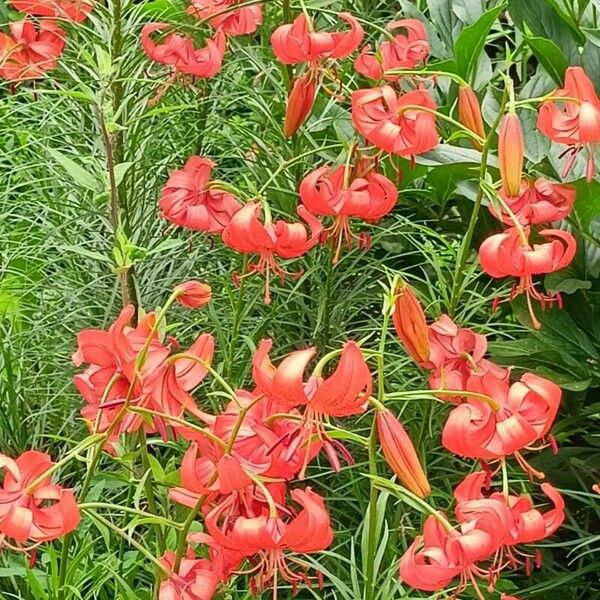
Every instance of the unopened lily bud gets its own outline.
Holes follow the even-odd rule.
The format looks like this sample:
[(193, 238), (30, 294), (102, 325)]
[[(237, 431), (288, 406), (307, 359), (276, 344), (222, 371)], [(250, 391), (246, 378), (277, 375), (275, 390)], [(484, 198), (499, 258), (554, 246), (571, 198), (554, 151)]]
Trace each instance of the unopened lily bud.
[(429, 495), (431, 490), (429, 483), (420, 462), (414, 446), (405, 429), (395, 416), (387, 408), (376, 412), (376, 423), (378, 435), (385, 459), (404, 487), (419, 497), (423, 498)]
[(284, 137), (291, 137), (296, 133), (309, 115), (312, 109), (315, 100), (316, 88), (310, 73), (294, 80), (289, 96), (286, 111), (283, 131)]
[(518, 196), (520, 191), (522, 176), (524, 156), (524, 139), (520, 121), (516, 113), (510, 111), (503, 119), (500, 127), (498, 147), (499, 164), (503, 191), (510, 197)]
[(211, 287), (208, 285), (195, 280), (191, 280), (181, 284), (176, 287), (177, 296), (177, 300), (183, 307), (191, 309), (205, 306), (211, 301)]
[(422, 307), (411, 287), (403, 283), (396, 290), (395, 309), (393, 315), (393, 321), (396, 332), (406, 351), (418, 365), (424, 365), (429, 360), (430, 352), (428, 333), (425, 315)]
[[(458, 105), (459, 119), (460, 123), (468, 129), (476, 134), (481, 138), (485, 138), (485, 132), (480, 105), (477, 97), (473, 89), (468, 84), (463, 84), (459, 86), (458, 97)], [(471, 137), (471, 144), (478, 150), (482, 150), (482, 144)]]

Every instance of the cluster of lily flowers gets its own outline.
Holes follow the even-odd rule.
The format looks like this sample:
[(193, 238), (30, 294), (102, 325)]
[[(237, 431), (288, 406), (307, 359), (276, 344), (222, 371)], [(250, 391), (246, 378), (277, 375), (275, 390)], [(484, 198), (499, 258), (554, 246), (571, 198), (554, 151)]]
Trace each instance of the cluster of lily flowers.
[(6, 79), (13, 86), (22, 81), (38, 79), (46, 72), (55, 68), (66, 44), (66, 32), (58, 26), (57, 21), (81, 23), (86, 19), (93, 7), (93, 0), (9, 0), (10, 5), (25, 16), (24, 20), (9, 22), (9, 33), (0, 32), (0, 78)]
[[(539, 292), (533, 281), (532, 276), (551, 273), (563, 269), (571, 263), (576, 253), (576, 240), (569, 231), (548, 227), (549, 223), (564, 220), (572, 210), (576, 194), (573, 187), (541, 178), (523, 177), (523, 156), (524, 140), (518, 116), (514, 111), (504, 117), (499, 134), (499, 153), (502, 184), (495, 200), (490, 203), (489, 209), (497, 219), (508, 226), (504, 232), (490, 236), (479, 248), (479, 259), (484, 272), (495, 278), (516, 277), (519, 281), (511, 288), (510, 299), (525, 293), (533, 326), (538, 330), (541, 326), (532, 307), (532, 299), (539, 301), (542, 307), (562, 302), (560, 294)], [(594, 144), (600, 141), (600, 101), (589, 78), (581, 67), (569, 67), (565, 74), (565, 87), (552, 92), (539, 109), (538, 130), (554, 141), (568, 146), (564, 154), (570, 155), (563, 176), (568, 173), (579, 153), (584, 149), (588, 152), (587, 175), (589, 181), (595, 175)]]
[[(135, 308), (127, 305), (108, 330), (87, 329), (78, 333), (74, 364), (86, 368), (73, 379), (85, 403), (80, 413), (90, 429), (89, 439), (118, 456), (123, 436), (154, 434), (188, 443), (180, 465), (180, 484), (168, 490), (170, 501), (190, 508), (190, 520), (202, 515), (203, 531), (187, 535), (187, 552), (168, 551), (156, 560), (163, 572), (159, 595), (160, 600), (209, 600), (221, 584), (237, 574), (247, 575), (253, 592), (288, 582), (295, 591), (300, 584), (323, 583), (322, 574), (309, 575), (310, 563), (302, 556), (328, 549), (334, 536), (325, 499), (310, 487), (299, 487), (310, 464), (323, 452), (336, 473), (341, 468), (340, 457), (352, 465), (352, 454), (333, 432), (338, 428), (330, 421), (363, 414), (372, 408), (382, 453), (403, 488), (421, 500), (430, 494), (430, 486), (414, 446), (398, 418), (371, 394), (373, 382), (365, 351), (352, 341), (322, 357), (310, 370), (316, 352), (313, 347), (291, 352), (275, 365), (271, 359), (272, 339), (261, 340), (252, 359), (253, 388), (235, 390), (211, 367), (215, 346), (212, 335), (202, 332), (186, 351), (176, 340), (160, 333), (166, 312), (175, 301), (189, 309), (205, 306), (211, 299), (211, 287), (195, 280), (178, 285), (160, 313), (145, 314), (134, 324)], [(431, 394), (452, 407), (442, 432), (442, 446), (459, 456), (479, 460), (483, 470), (469, 474), (455, 490), (455, 526), (444, 513), (431, 509), (423, 530), (400, 560), (399, 575), (406, 584), (424, 591), (441, 591), (457, 580), (456, 594), (470, 584), (483, 600), (478, 581), (484, 580), (492, 591), (504, 569), (525, 565), (526, 572), (541, 564), (541, 554), (520, 547), (549, 537), (564, 521), (564, 502), (556, 488), (543, 482), (540, 489), (554, 505), (543, 512), (529, 497), (508, 490), (507, 463), (512, 457), (531, 479), (545, 476), (530, 465), (521, 453), (556, 445), (549, 433), (562, 397), (559, 386), (530, 372), (511, 384), (511, 371), (486, 359), (486, 336), (456, 325), (446, 314), (430, 325), (411, 287), (403, 283), (395, 292), (393, 322), (401, 343), (419, 366), (428, 371)], [(3, 546), (30, 553), (41, 543), (65, 536), (79, 525), (80, 513), (72, 491), (50, 482), (52, 474), (76, 454), (70, 453), (55, 465), (45, 453), (30, 451), (13, 460), (2, 455), (0, 465), (6, 474), (0, 489), (0, 530)], [(200, 407), (194, 394), (209, 374), (221, 386), (229, 401), (214, 415)], [(502, 491), (495, 490), (493, 481), (502, 470)]]
[[(328, 549), (334, 537), (324, 498), (309, 487), (298, 487), (311, 463), (323, 452), (336, 472), (341, 468), (340, 458), (352, 464), (352, 455), (334, 434), (331, 420), (361, 415), (372, 407), (383, 455), (401, 484), (413, 495), (424, 499), (431, 490), (414, 446), (399, 420), (371, 394), (373, 383), (365, 352), (353, 341), (324, 356), (308, 371), (316, 352), (313, 347), (292, 352), (275, 365), (270, 358), (272, 340), (261, 340), (252, 359), (253, 388), (234, 390), (212, 366), (215, 344), (212, 334), (201, 333), (187, 350), (162, 333), (166, 312), (175, 301), (187, 308), (199, 308), (210, 302), (211, 287), (195, 280), (178, 285), (160, 313), (137, 314), (134, 306), (126, 306), (108, 330), (83, 330), (78, 336), (73, 364), (86, 367), (73, 380), (85, 403), (80, 413), (90, 429), (90, 439), (109, 453), (119, 454), (123, 436), (152, 434), (189, 443), (180, 467), (180, 484), (169, 491), (170, 500), (189, 508), (191, 520), (201, 513), (205, 530), (187, 535), (185, 552), (170, 550), (157, 559), (163, 574), (159, 595), (161, 600), (210, 600), (217, 588), (239, 572), (248, 575), (252, 592), (287, 581), (295, 591), (300, 584), (323, 583), (321, 573), (311, 577), (305, 555)], [(558, 491), (546, 481), (539, 486), (553, 506), (546, 511), (508, 488), (507, 464), (512, 458), (531, 480), (545, 478), (522, 453), (556, 445), (549, 432), (560, 405), (561, 391), (553, 382), (529, 372), (512, 381), (511, 371), (486, 359), (486, 336), (456, 325), (446, 314), (430, 325), (412, 289), (404, 283), (395, 293), (394, 326), (407, 352), (429, 375), (430, 392), (452, 408), (442, 431), (442, 446), (460, 457), (479, 460), (483, 470), (469, 474), (455, 490), (454, 526), (447, 515), (432, 509), (422, 532), (399, 561), (402, 581), (424, 591), (440, 591), (456, 582), (455, 595), (471, 584), (481, 600), (480, 580), (493, 590), (502, 570), (524, 564), (527, 572), (542, 559), (520, 547), (549, 537), (564, 521), (564, 503)], [(287, 276), (279, 261), (301, 257), (320, 242), (331, 242), (336, 263), (344, 245), (370, 247), (369, 235), (352, 231), (351, 219), (374, 223), (395, 208), (398, 188), (380, 169), (385, 153), (411, 159), (436, 147), (439, 141), (434, 79), (414, 73), (429, 58), (428, 38), (422, 23), (408, 18), (389, 24), (390, 36), (375, 49), (364, 46), (355, 60), (355, 70), (374, 85), (351, 93), (352, 121), (370, 147), (351, 146), (342, 165), (322, 165), (300, 182), (298, 214), (305, 224), (273, 219), (263, 198), (243, 202), (222, 183), (211, 179), (214, 162), (196, 155), (171, 174), (158, 200), (162, 216), (177, 226), (220, 236), (224, 244), (241, 253), (258, 257), (241, 276), (259, 272), (267, 278), (265, 301), (269, 302), (269, 276)], [(479, 253), (481, 266), (491, 277), (519, 277), (510, 297), (526, 293), (534, 326), (539, 326), (530, 299), (546, 304), (559, 301), (557, 294), (541, 294), (531, 278), (563, 268), (572, 261), (577, 243), (567, 230), (534, 228), (567, 217), (576, 197), (571, 186), (523, 175), (523, 135), (513, 105), (501, 123), (499, 139), (500, 185), (490, 202), (490, 212), (509, 228), (483, 242)], [(78, 453), (74, 451), (55, 463), (43, 452), (28, 451), (15, 460), (0, 455), (0, 533), (2, 546), (32, 553), (38, 545), (67, 535), (77, 527), (81, 516), (73, 491), (51, 482), (53, 474)], [(349, 28), (344, 32), (315, 31), (313, 20), (305, 12), (274, 31), (270, 43), (280, 62), (297, 69), (289, 90), (283, 133), (291, 137), (305, 124), (320, 89), (341, 101), (346, 97), (336, 64), (358, 50), (365, 34), (359, 22), (347, 12), (340, 15)], [(243, 5), (237, 0), (192, 0), (188, 13), (215, 29), (203, 48), (165, 23), (146, 23), (141, 34), (141, 46), (150, 59), (171, 69), (170, 82), (187, 77), (210, 78), (221, 69), (228, 37), (253, 33), (262, 24), (262, 4)], [(89, 2), (10, 0), (16, 9), (41, 18), (38, 27), (29, 19), (11, 25), (11, 36), (0, 34), (0, 74), (13, 82), (37, 77), (55, 66), (66, 39), (54, 19), (84, 20), (92, 7)], [(586, 74), (578, 67), (567, 69), (564, 88), (549, 94), (539, 110), (538, 128), (553, 141), (567, 146), (567, 172), (581, 150), (589, 153), (587, 177), (594, 177), (593, 145), (600, 140), (600, 103)], [(463, 82), (458, 95), (459, 121), (479, 148), (493, 132), (486, 132), (476, 94)], [(213, 414), (198, 406), (195, 391), (209, 375), (221, 386), (229, 401)], [(493, 479), (502, 471), (502, 489), (498, 490)]]
[[(435, 512), (426, 519), (422, 536), (417, 537), (400, 561), (400, 575), (403, 581), (416, 588), (427, 591), (436, 591), (446, 588), (458, 577), (454, 597), (471, 584), (478, 598), (484, 599), (477, 579), (485, 579), (489, 592), (494, 589), (502, 570), (524, 565), (528, 575), (534, 566), (541, 567), (541, 554), (537, 549), (533, 554), (519, 547), (548, 538), (564, 522), (564, 501), (557, 489), (545, 481), (540, 487), (552, 504), (552, 508), (543, 511), (535, 506), (530, 496), (510, 492), (506, 465), (511, 458), (533, 479), (544, 479), (544, 475), (529, 464), (522, 453), (550, 446), (556, 451), (556, 444), (549, 432), (560, 405), (562, 391), (556, 384), (533, 373), (526, 373), (511, 383), (511, 371), (486, 359), (487, 341), (485, 335), (457, 326), (447, 314), (428, 325), (423, 309), (410, 287), (405, 285), (398, 289), (394, 317), (395, 329), (407, 352), (419, 366), (429, 372), (428, 382), (433, 394), (441, 401), (453, 405), (442, 431), (442, 445), (449, 451), (461, 457), (479, 460), (483, 470), (467, 475), (454, 491), (456, 527), (445, 513)], [(494, 478), (500, 471), (502, 475), (502, 491), (494, 490)]]

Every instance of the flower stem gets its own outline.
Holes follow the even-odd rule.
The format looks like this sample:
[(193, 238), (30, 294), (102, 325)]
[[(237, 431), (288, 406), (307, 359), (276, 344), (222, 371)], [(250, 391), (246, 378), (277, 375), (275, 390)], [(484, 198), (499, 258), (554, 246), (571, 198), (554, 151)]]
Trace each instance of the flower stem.
[[(464, 270), (469, 253), (484, 194), (484, 187), (480, 183), (468, 227), (461, 244), (458, 255), (454, 275), (454, 279), (449, 309), (450, 317), (454, 316), (459, 300), (462, 294), (462, 286), (464, 282)], [(488, 166), (487, 162), (491, 144), (497, 128), (504, 113), (504, 109), (507, 98), (507, 92), (505, 88), (497, 117), (490, 128), (484, 141), (481, 156), (481, 162), (479, 174), (479, 182), (485, 181)]]
[(246, 279), (244, 276), (246, 273), (248, 258), (246, 254), (244, 254), (242, 260), (242, 267), (239, 287), (235, 309), (230, 342), (229, 353), (225, 376), (225, 379), (229, 380), (235, 359), (236, 350), (242, 318), (244, 306), (244, 301), (245, 283)]
[[(375, 599), (376, 575), (374, 570), (375, 562), (375, 556), (377, 549), (377, 510), (378, 490), (373, 479), (377, 477), (377, 432), (376, 419), (373, 418), (368, 444), (368, 456), (370, 483), (370, 493), (368, 511), (368, 523), (367, 554), (365, 563), (366, 577), (364, 595), (365, 600), (371, 600)], [(384, 378), (384, 352), (390, 316), (390, 311), (386, 310), (383, 321), (377, 357), (377, 379), (378, 383), (377, 394), (377, 402), (382, 405), (385, 397)]]
[[(154, 480), (149, 458), (147, 447), (147, 440), (143, 424), (138, 431), (138, 438), (139, 442), (142, 467), (144, 471), (144, 486), (149, 511), (153, 516), (159, 517), (158, 509), (155, 498), (153, 486)], [(162, 556), (166, 548), (163, 530), (159, 523), (155, 523), (154, 526), (158, 550)]]

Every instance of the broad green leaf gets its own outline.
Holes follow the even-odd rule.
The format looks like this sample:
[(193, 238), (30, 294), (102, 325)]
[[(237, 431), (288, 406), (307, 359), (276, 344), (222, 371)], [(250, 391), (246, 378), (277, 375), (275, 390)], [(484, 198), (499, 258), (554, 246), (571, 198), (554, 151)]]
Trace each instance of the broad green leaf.
[[(426, 153), (416, 156), (416, 163), (429, 166), (450, 165), (457, 163), (472, 163), (477, 165), (481, 163), (481, 153), (475, 149), (467, 148), (463, 148), (446, 144), (439, 144), (436, 148)], [(488, 158), (488, 164), (495, 167), (498, 163), (496, 158), (492, 156)]]
[(505, 6), (502, 4), (485, 12), (476, 22), (468, 26), (461, 32), (454, 45), (455, 59), (460, 75), (468, 81), (471, 77), (485, 44), (486, 39), (492, 26)]
[(562, 86), (565, 71), (570, 64), (562, 51), (553, 41), (545, 38), (527, 35), (525, 38), (534, 55), (546, 71), (552, 78), (558, 86)]
[(534, 35), (553, 41), (563, 52), (570, 63), (577, 63), (579, 58), (578, 41), (578, 33), (564, 18), (563, 14), (548, 0), (508, 0), (508, 11), (518, 28), (525, 32), (524, 24), (526, 24)]
[(99, 182), (93, 175), (70, 158), (53, 148), (48, 147), (47, 150), (50, 155), (59, 163), (70, 177), (79, 185), (91, 190), (98, 191), (99, 187)]

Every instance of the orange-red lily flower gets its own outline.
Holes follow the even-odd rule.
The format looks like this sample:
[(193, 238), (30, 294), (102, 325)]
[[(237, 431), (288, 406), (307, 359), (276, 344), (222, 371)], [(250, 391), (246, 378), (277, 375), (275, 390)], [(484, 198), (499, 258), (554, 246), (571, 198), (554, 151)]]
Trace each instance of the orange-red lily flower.
[[(460, 84), (458, 92), (458, 106), (459, 120), (461, 124), (481, 138), (485, 138), (485, 132), (480, 104), (478, 99), (473, 89), (468, 84)], [(482, 144), (473, 138), (470, 138), (471, 144), (477, 149), (482, 150)]]
[(80, 522), (80, 514), (72, 491), (51, 483), (51, 475), (44, 475), (55, 465), (46, 453), (35, 451), (27, 451), (14, 460), (0, 453), (0, 470), (4, 476), (0, 488), (0, 538), (9, 537), (21, 545), (27, 541), (38, 543), (57, 539), (74, 530)]
[(571, 155), (565, 166), (563, 177), (568, 174), (578, 154), (583, 148), (587, 148), (589, 155), (587, 166), (587, 178), (589, 182), (593, 178), (596, 170), (594, 158), (595, 145), (600, 141), (600, 103), (593, 84), (589, 77), (581, 67), (569, 67), (565, 72), (565, 87), (555, 90), (551, 99), (540, 107), (537, 125), (539, 130), (553, 141), (570, 146), (566, 152)]
[[(563, 219), (571, 212), (576, 196), (576, 190), (571, 186), (557, 183), (541, 178), (535, 179), (523, 178), (518, 196), (509, 197), (504, 190), (500, 190), (499, 195), (506, 205), (501, 205), (499, 208), (490, 203), (489, 210), (495, 217), (507, 225), (511, 226), (515, 225), (515, 218), (522, 227), (532, 224), (547, 223)], [(512, 214), (507, 211), (507, 207)]]
[(522, 129), (519, 118), (515, 112), (510, 112), (504, 116), (500, 126), (498, 145), (498, 151), (499, 165), (502, 184), (502, 189), (508, 197), (518, 196), (521, 186), (524, 156), (524, 141)]
[(328, 436), (323, 423), (325, 417), (344, 417), (364, 412), (372, 387), (372, 376), (360, 349), (354, 342), (347, 342), (344, 346), (337, 368), (329, 377), (323, 378), (320, 372), (314, 372), (305, 383), (304, 378), (304, 371), (315, 354), (315, 348), (310, 348), (293, 352), (281, 361), (278, 367), (273, 366), (268, 354), (272, 344), (272, 340), (266, 339), (261, 342), (253, 358), (253, 377), (259, 392), (277, 400), (290, 409), (300, 406), (305, 406), (302, 421), (294, 431), (287, 434), (282, 440), (289, 444), (291, 448), (298, 448), (304, 445), (304, 462), (300, 475), (302, 479), (314, 448), (314, 437), (321, 443), (335, 471), (340, 469), (336, 454), (338, 450), (347, 461), (352, 462), (352, 457), (342, 444)]
[[(220, 582), (225, 581), (234, 569), (238, 568), (242, 558), (239, 553), (225, 550), (216, 543), (211, 536), (204, 533), (196, 533), (187, 535), (188, 549), (182, 560), (176, 573), (174, 572), (176, 553), (168, 550), (160, 559), (161, 563), (172, 573), (170, 577), (162, 581), (159, 590), (159, 600), (211, 600)], [(201, 544), (206, 550), (207, 557), (198, 559), (193, 545)]]
[(349, 25), (350, 29), (346, 33), (338, 32), (315, 31), (313, 23), (302, 13), (298, 15), (292, 23), (282, 25), (275, 30), (271, 37), (271, 43), (274, 53), (282, 63), (291, 65), (304, 62), (313, 63), (329, 59), (335, 60), (347, 57), (358, 48), (364, 36), (364, 31), (359, 23), (350, 13), (342, 12), (338, 16)]
[(14, 9), (20, 12), (34, 16), (64, 19), (76, 22), (83, 22), (87, 17), (93, 8), (95, 0), (8, 0)]
[(212, 160), (198, 156), (192, 156), (186, 162), (183, 169), (172, 171), (161, 193), (159, 204), (161, 216), (176, 225), (198, 231), (210, 233), (221, 233), (232, 217), (242, 207), (234, 195), (218, 188), (218, 185), (211, 184), (210, 177), (215, 164)]
[[(189, 393), (201, 382), (208, 371), (200, 362), (210, 363), (214, 352), (214, 339), (208, 334), (201, 334), (184, 355), (169, 358), (170, 348), (161, 343), (157, 332), (152, 333), (156, 317), (154, 313), (149, 313), (134, 327), (129, 326), (136, 309), (130, 305), (123, 309), (116, 321), (107, 331), (91, 329), (79, 332), (77, 337), (78, 349), (72, 356), (75, 367), (87, 363), (88, 367), (74, 378), (74, 383), (87, 404), (80, 411), (92, 431), (102, 432), (113, 426), (112, 442), (122, 433), (138, 430), (144, 422), (140, 414), (128, 413), (120, 415), (123, 406), (126, 402), (131, 405), (179, 416), (185, 408), (195, 413), (196, 405)], [(166, 423), (161, 419), (152, 417), (153, 428), (166, 437)], [(147, 344), (147, 349), (144, 361), (136, 375), (136, 364), (139, 354)], [(119, 414), (121, 418), (120, 423), (113, 423)]]
[(436, 128), (436, 117), (431, 111), (436, 110), (436, 104), (427, 91), (422, 89), (413, 90), (398, 97), (392, 86), (384, 86), (377, 88), (356, 90), (352, 94), (352, 117), (355, 128), (370, 142), (382, 150), (402, 156), (409, 157), (429, 151), (438, 144), (438, 136)]
[(430, 486), (411, 439), (402, 425), (390, 410), (386, 409), (376, 411), (376, 423), (378, 435), (382, 450), (388, 464), (404, 486), (416, 495), (422, 498), (428, 496), (431, 491)]
[[(438, 591), (448, 586), (456, 576), (460, 576), (460, 584), (455, 593), (460, 593), (470, 582), (477, 586), (475, 576), (487, 575), (486, 571), (477, 566), (477, 562), (490, 558), (500, 547), (506, 526), (509, 522), (508, 510), (503, 502), (491, 500), (484, 500), (477, 511), (468, 521), (461, 523), (460, 530), (455, 530), (442, 524), (436, 515), (429, 516), (425, 522), (422, 536), (418, 536), (400, 560), (400, 576), (403, 582), (417, 589), (427, 591)], [(442, 518), (447, 522), (443, 514)]]
[(517, 496), (497, 491), (485, 494), (484, 490), (490, 474), (484, 471), (468, 474), (455, 490), (454, 494), (457, 504), (455, 511), (459, 522), (464, 519), (463, 509), (468, 506), (468, 502), (488, 497), (492, 499), (506, 503), (511, 515), (511, 522), (505, 532), (503, 543), (507, 547), (539, 541), (552, 535), (564, 522), (565, 515), (564, 511), (565, 505), (564, 500), (558, 490), (549, 483), (542, 483), (541, 488), (552, 503), (554, 507), (544, 512), (534, 506), (530, 496), (526, 495)]
[(425, 63), (429, 55), (430, 51), (427, 33), (422, 23), (415, 19), (401, 19), (388, 24), (387, 29), (392, 32), (401, 29), (406, 32), (395, 35), (391, 40), (383, 41), (378, 47), (376, 53), (372, 53), (370, 44), (364, 47), (354, 63), (356, 71), (368, 78), (375, 80), (383, 79), (393, 82), (400, 80), (401, 75), (386, 72), (396, 69), (413, 69), (419, 65)]
[[(489, 373), (501, 380), (507, 380), (509, 375), (507, 370), (484, 358), (487, 351), (487, 340), (485, 335), (479, 334), (468, 328), (463, 328), (456, 325), (448, 315), (442, 315), (437, 321), (429, 325), (429, 347), (430, 351), (429, 360), (424, 366), (432, 370), (429, 380), (429, 384), (432, 389), (466, 390), (469, 382), (472, 378), (479, 377)], [(464, 395), (459, 394), (439, 394), (442, 399), (453, 402), (458, 402), (464, 400)]]
[(452, 410), (443, 429), (442, 442), (445, 448), (461, 456), (486, 460), (494, 460), (514, 454), (521, 467), (529, 473), (538, 474), (525, 462), (519, 451), (525, 448), (530, 449), (536, 441), (543, 441), (548, 433), (556, 416), (562, 395), (561, 388), (547, 379), (531, 373), (524, 374), (519, 381), (511, 385), (489, 373), (477, 378), (473, 378), (466, 383), (469, 391), (489, 397), (499, 409), (495, 411), (491, 404), (473, 397)]
[(249, 202), (234, 215), (222, 233), (223, 242), (228, 246), (241, 253), (258, 254), (261, 258), (249, 267), (249, 273), (260, 273), (266, 275), (265, 298), (265, 303), (270, 303), (270, 275), (271, 271), (283, 281), (287, 273), (278, 264), (275, 257), (286, 259), (297, 258), (305, 254), (318, 243), (323, 228), (319, 220), (302, 206), (297, 209), (298, 215), (307, 223), (309, 230), (301, 223), (290, 223), (280, 220), (273, 222), (261, 223), (260, 218), (262, 209), (260, 204), (253, 202)]
[(311, 582), (306, 574), (307, 564), (292, 557), (288, 559), (287, 554), (310, 554), (327, 549), (331, 544), (333, 537), (329, 514), (322, 497), (309, 488), (291, 490), (291, 498), (302, 507), (298, 513), (292, 506), (283, 507), (274, 515), (270, 515), (265, 508), (252, 514), (242, 514), (222, 519), (223, 506), (218, 506), (207, 515), (205, 520), (207, 531), (216, 542), (226, 550), (238, 552), (249, 559), (255, 573), (251, 589), (261, 590), (269, 586), (276, 589), (279, 578), (289, 582), (295, 590), (300, 582)]
[(569, 265), (575, 256), (576, 248), (576, 240), (569, 232), (555, 229), (546, 229), (539, 232), (540, 236), (549, 240), (539, 244), (529, 242), (529, 227), (523, 230), (513, 227), (501, 233), (490, 236), (481, 245), (479, 251), (479, 261), (483, 270), (493, 278), (518, 277), (520, 281), (512, 288), (510, 300), (522, 293), (526, 294), (529, 311), (533, 325), (538, 330), (541, 326), (534, 313), (531, 298), (539, 301), (543, 305), (561, 302), (560, 294), (544, 294), (536, 290), (532, 276), (558, 271)]
[(191, 0), (191, 5), (188, 9), (188, 13), (201, 20), (208, 20), (210, 24), (214, 29), (221, 30), (229, 36), (239, 36), (254, 33), (262, 23), (263, 19), (263, 4), (256, 4), (235, 8), (238, 4), (242, 4), (243, 0)]
[(395, 330), (405, 350), (418, 365), (423, 366), (429, 364), (430, 353), (429, 334), (424, 311), (419, 301), (410, 286), (402, 281), (395, 291), (394, 311), (392, 317)]
[(47, 71), (56, 68), (58, 59), (64, 49), (66, 33), (52, 21), (43, 19), (37, 27), (31, 20), (24, 20), (9, 23), (10, 36), (0, 31), (0, 76), (13, 82), (39, 78)]
[[(360, 44), (364, 36), (364, 31), (356, 19), (350, 13), (343, 12), (338, 15), (351, 27), (347, 33), (337, 32), (315, 31), (313, 22), (303, 13), (299, 14), (293, 22), (279, 27), (271, 35), (271, 43), (274, 53), (281, 62), (288, 65), (307, 63), (309, 68), (304, 74), (294, 79), (288, 99), (284, 125), (284, 136), (289, 137), (295, 134), (311, 112), (315, 99), (317, 88), (325, 76), (337, 82), (337, 75), (324, 66), (325, 62), (341, 59), (352, 53)], [(323, 85), (324, 89), (334, 96), (340, 96)]]
[(214, 76), (220, 71), (226, 46), (226, 37), (222, 31), (217, 31), (212, 39), (207, 39), (204, 47), (196, 48), (193, 40), (189, 37), (179, 35), (175, 33), (169, 33), (159, 44), (153, 41), (152, 34), (168, 31), (172, 27), (167, 23), (147, 23), (142, 29), (141, 36), (141, 44), (144, 51), (149, 58), (157, 63), (170, 66), (177, 72), (191, 75), (202, 78), (210, 78)]
[(368, 247), (370, 240), (365, 236), (355, 236), (350, 229), (349, 220), (353, 218), (374, 222), (389, 213), (396, 205), (398, 193), (395, 183), (376, 171), (374, 162), (361, 156), (354, 164), (341, 165), (335, 169), (325, 165), (305, 176), (299, 187), (300, 198), (305, 207), (314, 214), (333, 217), (335, 221), (333, 226), (324, 232), (336, 249), (334, 263), (339, 260), (342, 243), (345, 241), (347, 247), (351, 249), (353, 238), (358, 237), (359, 245)]

